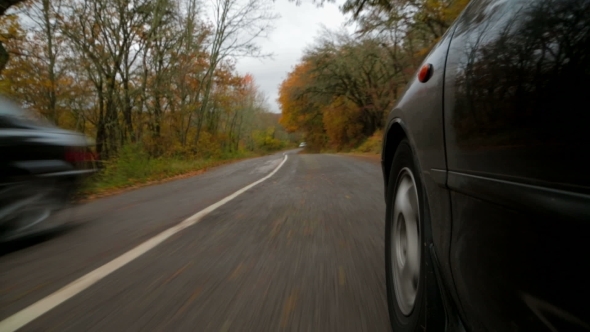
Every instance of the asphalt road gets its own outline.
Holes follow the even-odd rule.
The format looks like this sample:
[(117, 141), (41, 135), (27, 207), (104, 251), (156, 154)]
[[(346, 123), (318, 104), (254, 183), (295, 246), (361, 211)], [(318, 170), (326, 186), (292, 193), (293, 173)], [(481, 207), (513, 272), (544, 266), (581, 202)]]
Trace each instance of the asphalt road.
[[(137, 253), (137, 246), (250, 184), (271, 174), (284, 159), (283, 153), (247, 160), (213, 169), (198, 176), (143, 188), (83, 204), (75, 209), (70, 229), (37, 241), (3, 246), (0, 251), (0, 331), (6, 330), (7, 319), (20, 312), (20, 319), (31, 320), (31, 305), (45, 308), (45, 313), (25, 324), (20, 331), (388, 331), (383, 250), (384, 210), (382, 176), (377, 160), (335, 155), (298, 154), (289, 151), (287, 160), (272, 176), (209, 213), (193, 225), (179, 231), (154, 247), (104, 276), (96, 271), (113, 266), (113, 260), (131, 251)], [(94, 276), (96, 282), (78, 293), (60, 291), (63, 287), (86, 275)]]

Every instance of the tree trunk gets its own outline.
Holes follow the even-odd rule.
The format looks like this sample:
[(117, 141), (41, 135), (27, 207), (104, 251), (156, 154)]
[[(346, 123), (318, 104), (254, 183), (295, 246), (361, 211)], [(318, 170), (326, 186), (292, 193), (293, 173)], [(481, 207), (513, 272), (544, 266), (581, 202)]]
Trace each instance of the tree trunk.
[(46, 50), (48, 61), (48, 71), (49, 87), (47, 92), (48, 102), (47, 108), (49, 116), (57, 126), (59, 123), (59, 117), (57, 113), (57, 97), (56, 88), (57, 86), (55, 69), (56, 65), (56, 53), (54, 47), (55, 32), (52, 28), (50, 13), (51, 9), (49, 0), (42, 0), (43, 21), (44, 27), (45, 37), (47, 41)]

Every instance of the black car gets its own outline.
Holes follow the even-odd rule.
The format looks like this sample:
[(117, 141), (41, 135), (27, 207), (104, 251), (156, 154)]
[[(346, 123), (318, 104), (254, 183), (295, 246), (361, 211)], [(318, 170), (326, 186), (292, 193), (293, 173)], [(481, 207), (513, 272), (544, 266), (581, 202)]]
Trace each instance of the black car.
[(461, 331), (569, 331), (590, 330), (590, 278), (588, 266), (590, 258), (590, 134), (590, 0), (473, 0), (425, 59), (419, 71), (388, 118), (382, 155), (387, 207), (386, 218), (386, 273), (390, 319), (394, 331)]
[(92, 144), (84, 135), (60, 129), (45, 122), (5, 99), (0, 97), (0, 241), (4, 241), (47, 228), (53, 214), (67, 206), (68, 203), (80, 184), (81, 179), (94, 171), (93, 155), (91, 149)]

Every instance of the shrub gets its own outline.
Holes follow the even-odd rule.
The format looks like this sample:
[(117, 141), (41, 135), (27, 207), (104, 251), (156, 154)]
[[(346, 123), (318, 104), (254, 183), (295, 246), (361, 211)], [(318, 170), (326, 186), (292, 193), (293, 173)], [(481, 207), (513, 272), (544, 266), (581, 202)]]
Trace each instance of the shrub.
[(382, 147), (382, 138), (383, 133), (380, 130), (376, 132), (373, 135), (368, 138), (355, 150), (356, 152), (371, 153), (379, 154), (383, 151), (381, 151)]

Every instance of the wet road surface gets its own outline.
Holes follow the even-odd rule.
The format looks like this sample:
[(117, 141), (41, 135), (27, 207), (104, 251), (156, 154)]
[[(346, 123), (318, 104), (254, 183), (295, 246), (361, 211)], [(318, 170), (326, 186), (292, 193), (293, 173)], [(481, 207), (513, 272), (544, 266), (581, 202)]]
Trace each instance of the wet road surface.
[[(382, 176), (377, 160), (337, 155), (297, 154), (291, 151), (283, 165), (270, 177), (209, 213), (192, 225), (175, 233), (151, 249), (75, 294), (24, 325), (19, 331), (388, 331), (383, 259), (383, 224), (384, 210)], [(218, 167), (198, 176), (143, 188), (86, 203), (76, 208), (71, 229), (22, 248), (0, 251), (0, 332), (7, 319), (17, 313), (29, 321), (30, 311), (22, 311), (83, 276), (95, 273), (101, 267), (199, 212), (270, 174), (286, 159), (282, 153)]]

